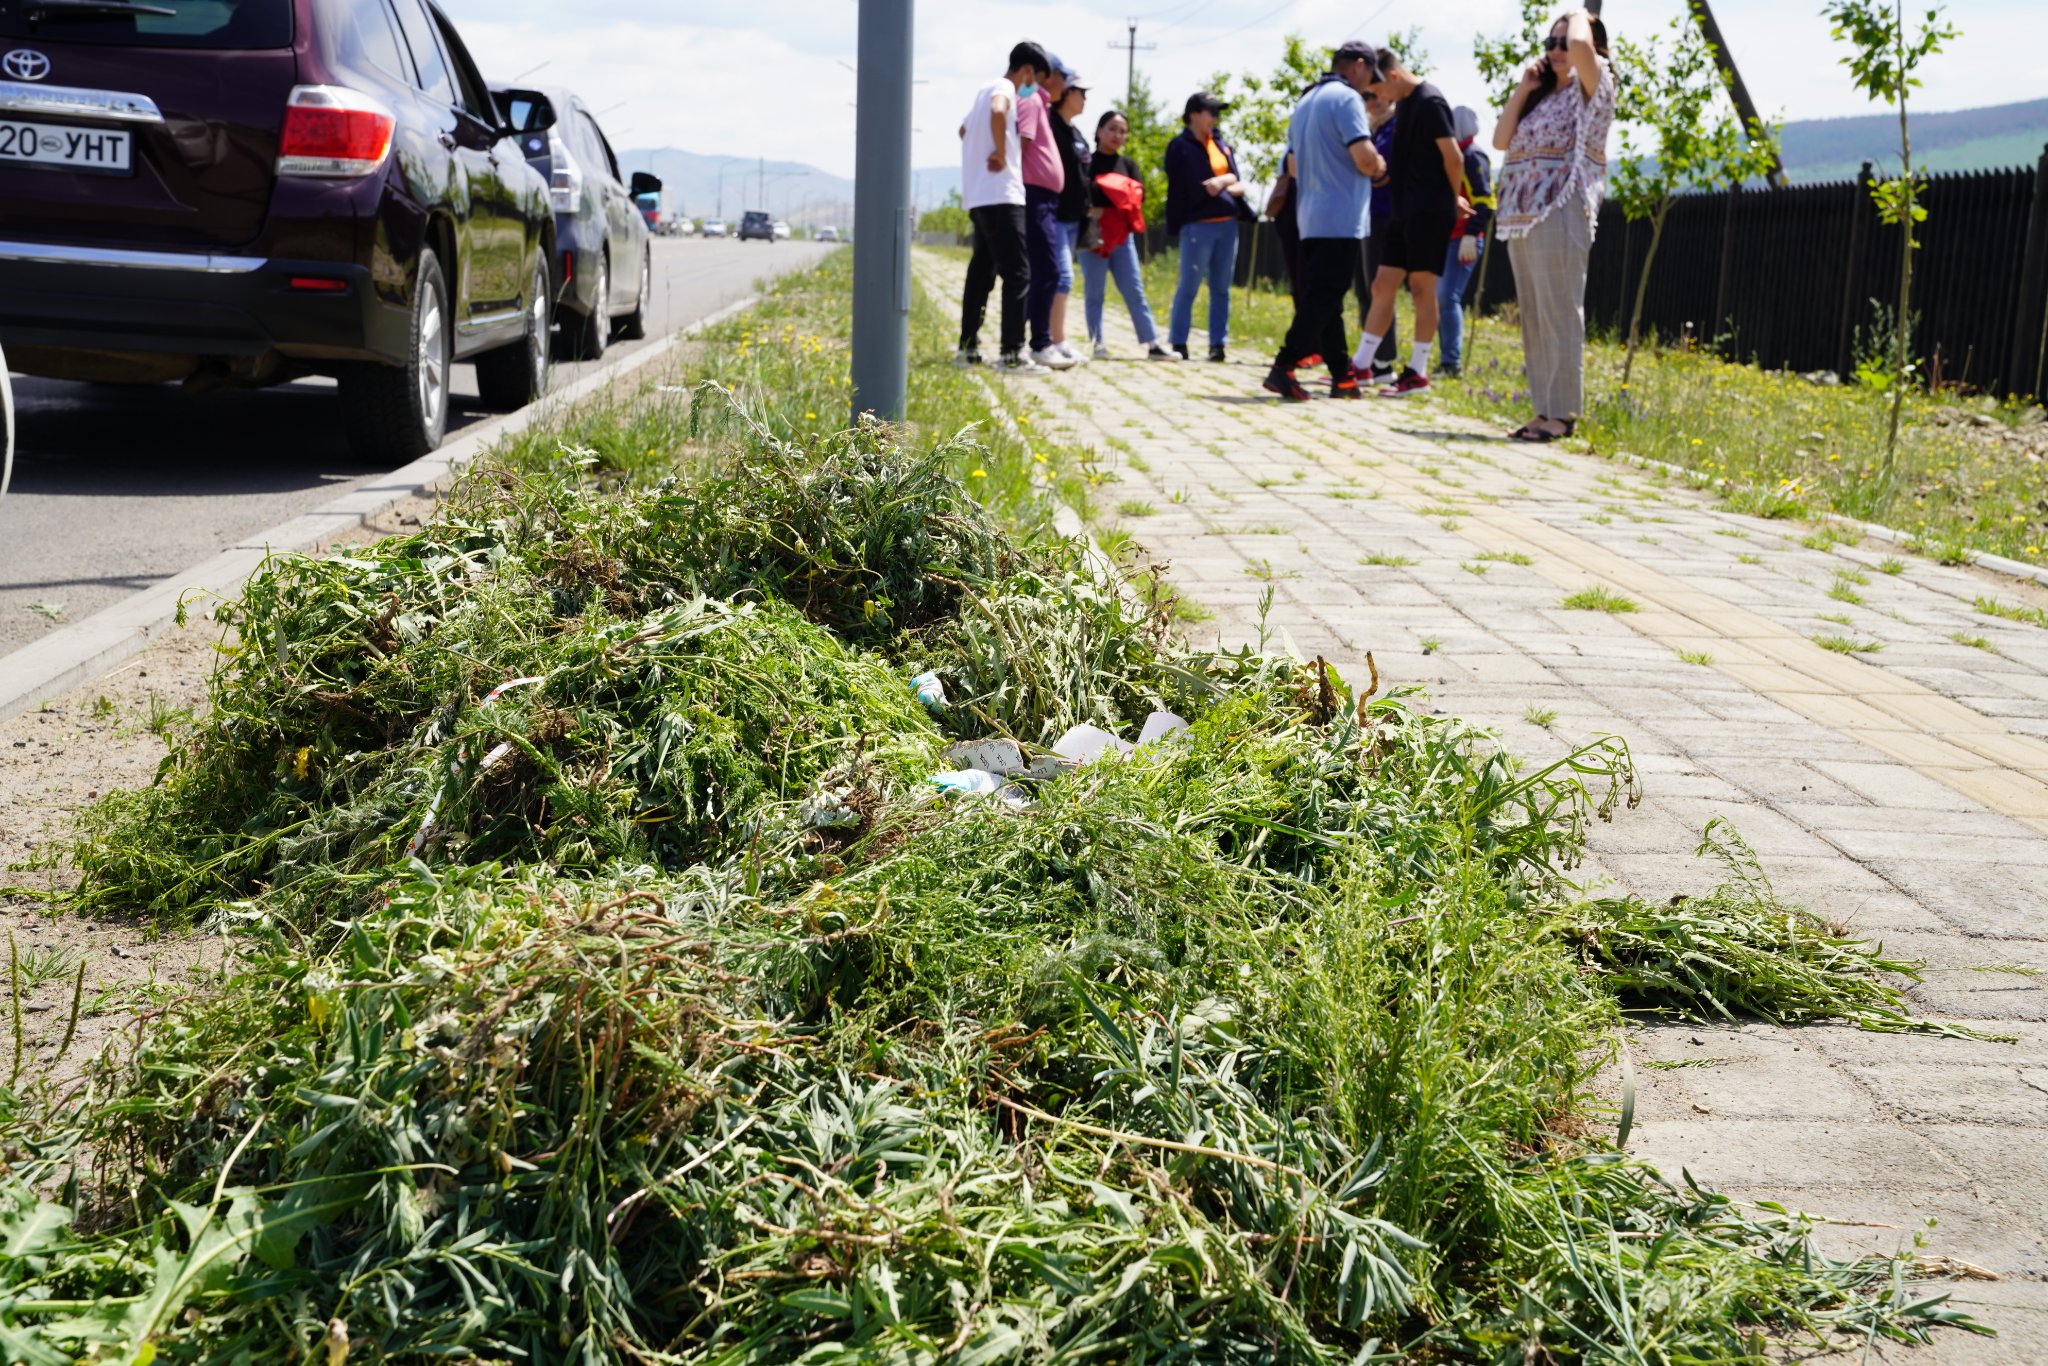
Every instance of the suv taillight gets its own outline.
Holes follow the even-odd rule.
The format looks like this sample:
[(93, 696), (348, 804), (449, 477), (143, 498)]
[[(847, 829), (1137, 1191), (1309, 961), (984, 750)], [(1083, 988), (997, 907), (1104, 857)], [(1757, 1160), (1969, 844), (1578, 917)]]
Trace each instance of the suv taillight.
[(289, 95), (280, 137), (276, 170), (279, 175), (348, 178), (369, 174), (382, 165), (390, 150), (396, 119), (381, 102), (360, 92), (337, 86), (296, 86)]

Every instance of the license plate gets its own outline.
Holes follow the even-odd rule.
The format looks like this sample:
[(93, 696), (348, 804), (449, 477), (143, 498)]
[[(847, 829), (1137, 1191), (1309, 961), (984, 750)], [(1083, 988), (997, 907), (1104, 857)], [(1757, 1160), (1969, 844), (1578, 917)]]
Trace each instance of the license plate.
[(0, 161), (101, 173), (126, 174), (131, 172), (131, 133), (124, 131), (63, 126), (0, 118)]

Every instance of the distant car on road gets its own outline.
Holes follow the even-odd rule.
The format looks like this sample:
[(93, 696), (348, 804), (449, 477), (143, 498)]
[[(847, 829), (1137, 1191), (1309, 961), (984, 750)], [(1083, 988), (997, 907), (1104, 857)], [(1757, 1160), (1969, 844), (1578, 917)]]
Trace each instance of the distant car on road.
[(791, 239), (792, 234), (791, 226), (785, 221), (777, 220), (772, 224), (773, 238), (778, 241)]
[(614, 334), (630, 340), (646, 336), (646, 308), (651, 296), (651, 252), (648, 229), (635, 198), (644, 194), (659, 195), (661, 181), (644, 172), (634, 172), (629, 182), (623, 179), (614, 153), (586, 103), (570, 90), (549, 88), (526, 92), (495, 84), (492, 92), (516, 123), (526, 117), (525, 99), (535, 92), (550, 101), (556, 117), (552, 127), (525, 135), (520, 142), (528, 164), (547, 179), (554, 217), (556, 249), (550, 260), (551, 282), (558, 311), (561, 346), (570, 358), (592, 360), (601, 357)]
[(706, 222), (702, 231), (702, 236), (706, 238), (724, 238), (728, 236), (728, 225), (721, 219), (714, 219)]
[(0, 328), (14, 369), (48, 377), (118, 383), (184, 382), (193, 387), (266, 386), (317, 373), (338, 379), (347, 434), (363, 459), (396, 464), (434, 449), (446, 431), (451, 363), (473, 359), (487, 405), (521, 407), (547, 388), (555, 226), (544, 181), (520, 157), (521, 140), (545, 132), (554, 118), (550, 101), (534, 93), (517, 124), (494, 101), (453, 25), (432, 0), (158, 0), (131, 6), (50, 2), (0, 5), (0, 46), (9, 47), (0, 88)]
[(776, 239), (772, 222), (765, 211), (746, 211), (743, 215), (737, 234), (738, 240), (756, 239), (772, 242)]
[(828, 242), (835, 243), (840, 240), (839, 233), (836, 227), (827, 226), (822, 228), (818, 232), (816, 240), (820, 242)]

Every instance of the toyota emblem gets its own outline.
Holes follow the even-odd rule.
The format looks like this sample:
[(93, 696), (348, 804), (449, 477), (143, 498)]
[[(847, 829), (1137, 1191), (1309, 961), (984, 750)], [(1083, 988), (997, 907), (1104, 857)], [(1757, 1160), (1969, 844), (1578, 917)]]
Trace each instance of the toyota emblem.
[(50, 59), (41, 52), (25, 48), (8, 51), (0, 61), (0, 67), (8, 75), (24, 81), (39, 81), (48, 75), (51, 69)]

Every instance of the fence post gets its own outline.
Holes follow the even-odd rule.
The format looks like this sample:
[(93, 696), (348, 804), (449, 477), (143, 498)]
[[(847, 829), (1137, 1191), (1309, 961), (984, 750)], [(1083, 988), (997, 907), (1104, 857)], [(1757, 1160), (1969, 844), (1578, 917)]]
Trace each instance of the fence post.
[(1873, 170), (1872, 163), (1865, 161), (1854, 185), (1850, 206), (1849, 242), (1844, 258), (1842, 292), (1839, 313), (1835, 373), (1846, 380), (1853, 366), (1853, 326), (1857, 302), (1858, 287), (1863, 275), (1867, 216), (1872, 203), (1869, 193)]
[(2027, 224), (2015, 310), (2012, 353), (2014, 374), (2007, 382), (2008, 392), (2043, 401), (2044, 350), (2048, 350), (2048, 284), (2048, 146), (2044, 146), (2042, 157), (2037, 166), (2034, 191)]
[(1738, 181), (1732, 185), (1726, 195), (1714, 312), (1714, 333), (1706, 340), (1716, 343), (1726, 328), (1735, 239), (1734, 224), (1737, 199), (1743, 189)]

